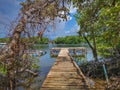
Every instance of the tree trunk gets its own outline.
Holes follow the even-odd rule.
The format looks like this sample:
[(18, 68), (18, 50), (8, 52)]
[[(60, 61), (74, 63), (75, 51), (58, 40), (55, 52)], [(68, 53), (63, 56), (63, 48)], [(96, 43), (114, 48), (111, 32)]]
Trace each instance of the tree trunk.
[(13, 33), (13, 36), (11, 42), (9, 46), (10, 49), (11, 47), (11, 53), (12, 51), (13, 55), (18, 55), (19, 50), (20, 48), (19, 49), (20, 45), (20, 42), (19, 44), (20, 38), (20, 34), (21, 36), (22, 30), (23, 32), (26, 25), (26, 19), (24, 15), (20, 20)]
[(86, 41), (91, 49), (93, 53), (93, 58), (94, 56), (95, 61), (98, 61), (98, 58), (96, 46), (96, 42), (94, 34), (94, 32), (92, 36), (93, 36), (93, 47), (86, 36), (84, 34), (83, 36)]
[(26, 25), (26, 16), (23, 16), (19, 21), (19, 22), (14, 31), (13, 34), (12, 38), (9, 44), (9, 45), (6, 46), (5, 50), (3, 50), (1, 55), (0, 56), (0, 61), (3, 61), (7, 59), (7, 58), (16, 57), (14, 56), (19, 56), (19, 48), (20, 50), (19, 46), (20, 47), (19, 43), (20, 39), (20, 34), (21, 36), (22, 30), (23, 32)]
[(97, 52), (95, 48), (92, 50), (95, 61), (98, 61)]
[(40, 40), (43, 41), (43, 34), (40, 35)]
[[(19, 58), (20, 54), (19, 55), (20, 49), (20, 37), (22, 32), (23, 32), (26, 25), (26, 18), (24, 15), (19, 21), (19, 22), (14, 31), (13, 34), (12, 38), (10, 42), (6, 47), (5, 50), (2, 51), (2, 55), (0, 55), (0, 61), (5, 61), (7, 63), (8, 63), (7, 72), (8, 82), (9, 90), (14, 90), (15, 88), (15, 79), (14, 75), (15, 77), (14, 73), (15, 65), (14, 67), (15, 60), (16, 62)], [(4, 60), (8, 60), (6, 61)]]
[(94, 48), (93, 48), (92, 52), (93, 50), (93, 54), (95, 61), (98, 61), (97, 49), (96, 45), (96, 41), (94, 31), (92, 31), (93, 43)]

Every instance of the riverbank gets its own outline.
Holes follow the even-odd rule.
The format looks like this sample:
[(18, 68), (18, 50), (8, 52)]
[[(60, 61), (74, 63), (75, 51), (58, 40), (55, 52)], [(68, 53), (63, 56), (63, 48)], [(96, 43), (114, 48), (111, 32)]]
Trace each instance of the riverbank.
[[(38, 78), (37, 76), (34, 80), (34, 77), (29, 76), (30, 79), (33, 79), (33, 83), (31, 83), (30, 87), (27, 89), (18, 89), (21, 90), (30, 90), (30, 88), (32, 88), (31, 90), (39, 90), (50, 69), (53, 64), (54, 64), (55, 58), (50, 57), (50, 48), (54, 47), (50, 45), (51, 46), (44, 44), (46, 45), (35, 45), (35, 47), (31, 49), (34, 50), (38, 50), (47, 51), (47, 53), (39, 58), (38, 56), (38, 61), (40, 62), (36, 63), (41, 67), (38, 70), (38, 75), (39, 73)], [(102, 64), (101, 65), (99, 61), (97, 65), (96, 63), (98, 62), (92, 63), (94, 62), (89, 60), (92, 60), (92, 53), (90, 49), (88, 47), (87, 50), (87, 54), (86, 58), (81, 58), (80, 57), (78, 62), (82, 60), (84, 60), (86, 63), (86, 60), (88, 60), (88, 64), (82, 64), (84, 66), (79, 66), (84, 68), (83, 69), (81, 68), (83, 72), (84, 73), (86, 73), (84, 74), (95, 82), (95, 87), (92, 89), (97, 90), (102, 90), (98, 88), (105, 88), (108, 86), (107, 85), (104, 74)], [(108, 62), (111, 61), (114, 63), (114, 60), (116, 60), (116, 59), (112, 59), (111, 57), (111, 60), (109, 59), (106, 60), (106, 65), (108, 60)], [(109, 76), (110, 84), (112, 80), (114, 82), (115, 83), (110, 85), (114, 85), (116, 82), (116, 80), (114, 80), (114, 81), (111, 79), (109, 75), (108, 76)], [(116, 66), (118, 65), (119, 67), (120, 63), (116, 64), (113, 64), (113, 66), (111, 62), (111, 66), (117, 67)], [(111, 70), (114, 72), (118, 72), (120, 71), (118, 68), (119, 71), (117, 71)], [(64, 47), (71, 47), (69, 46), (71, 45), (67, 45)], [(97, 72), (96, 69), (99, 68), (100, 68), (100, 72), (99, 69)], [(28, 85), (26, 82), (24, 85)], [(81, 46), (79, 45), (75, 45), (75, 46)], [(109, 88), (111, 88), (111, 86), (107, 87)], [(72, 48), (74, 45), (72, 45), (71, 46)], [(112, 71), (108, 72), (108, 74), (111, 72)], [(0, 90), (4, 90), (5, 89), (0, 89)], [(96, 77), (98, 76), (98, 78), (94, 78)], [(62, 47), (65, 45), (60, 46)], [(89, 63), (90, 63), (92, 64), (89, 65)], [(0, 80), (4, 80), (2, 79), (0, 79)], [(57, 44), (56, 47), (58, 46)], [(118, 62), (120, 61), (119, 59)], [(100, 64), (101, 66), (98, 65)], [(88, 70), (89, 72), (86, 71)], [(107, 89), (110, 90), (112, 89)], [(118, 58), (120, 58), (119, 56)], [(115, 62), (117, 63), (117, 61)], [(103, 63), (102, 61), (101, 63)], [(81, 63), (79, 64), (81, 65)], [(92, 72), (91, 70), (92, 68)], [(102, 89), (104, 90), (106, 89)], [(108, 70), (108, 67), (107, 68)]]
[[(95, 83), (94, 87), (95, 89), (93, 90), (99, 90), (99, 87), (100, 88), (104, 88), (105, 89), (100, 89), (100, 90), (116, 90), (120, 90), (120, 56), (116, 57), (114, 57), (106, 59), (107, 60), (95, 62), (96, 61), (90, 61), (86, 63), (81, 64), (80, 67), (83, 72), (85, 76), (91, 78), (94, 82)], [(107, 72), (106, 76), (107, 75), (108, 77), (108, 81), (107, 83), (105, 73), (103, 69), (103, 66), (104, 64)]]

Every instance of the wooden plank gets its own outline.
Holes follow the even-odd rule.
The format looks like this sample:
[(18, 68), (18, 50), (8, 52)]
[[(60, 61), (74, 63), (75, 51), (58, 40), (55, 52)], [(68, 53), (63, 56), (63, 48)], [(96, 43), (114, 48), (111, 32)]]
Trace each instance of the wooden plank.
[[(59, 68), (57, 69), (61, 68), (65, 69), (68, 68), (75, 68), (74, 65), (67, 64), (63, 64), (59, 63), (62, 65), (57, 65), (56, 67), (56, 65), (52, 68)], [(62, 66), (63, 66), (64, 67), (62, 67)], [(71, 67), (72, 66), (74, 67)]]
[(51, 86), (84, 86), (84, 83), (80, 82), (82, 83), (76, 83), (72, 82), (74, 83), (63, 82), (65, 83), (61, 82), (62, 83), (58, 82), (60, 83), (53, 82), (49, 82), (51, 83), (46, 82), (45, 85), (44, 83), (42, 87), (44, 87), (48, 86), (46, 87)]
[(47, 77), (43, 84), (41, 89), (39, 90), (86, 90), (87, 86), (85, 83), (85, 81), (82, 75), (79, 75), (82, 73), (78, 73), (78, 71), (77, 66), (76, 68), (73, 62), (68, 54), (69, 53), (68, 49), (64, 48), (62, 48), (59, 54), (57, 60), (56, 58), (56, 62), (55, 62), (47, 76)]
[(75, 86), (80, 85), (84, 85), (83, 81), (81, 80), (74, 79), (72, 80), (56, 80), (52, 79), (51, 81), (50, 79), (44, 82), (48, 84), (63, 85), (63, 86), (66, 85), (75, 85), (73, 86), (77, 85)]
[(44, 86), (41, 88), (54, 88), (55, 90), (59, 88), (62, 90), (64, 89), (71, 90), (77, 89), (82, 90), (80, 89), (86, 90), (85, 87), (86, 86), (54, 86), (50, 85), (48, 86)]
[(55, 78), (48, 78), (43, 82), (50, 81), (54, 81), (52, 80), (57, 81), (82, 81), (84, 79), (82, 78), (76, 78), (78, 77), (74, 78), (68, 78), (70, 79), (64, 78), (57, 78), (53, 77)]
[(56, 63), (52, 66), (56, 67), (54, 66), (61, 67), (63, 68), (64, 67), (70, 67), (75, 68), (73, 64), (74, 63), (66, 62), (60, 62)]
[(65, 78), (69, 79), (72, 78), (76, 78), (80, 79), (81, 77), (77, 75), (66, 75), (68, 76), (62, 75), (63, 76), (59, 75), (48, 75), (47, 78), (58, 78), (56, 77), (61, 78)]
[[(43, 88), (43, 87), (39, 90), (62, 90), (60, 89), (62, 88), (45, 88), (47, 87)], [(69, 90), (67, 89), (62, 89), (63, 90)]]
[(79, 84), (83, 83), (82, 80), (78, 81), (79, 80), (73, 81), (75, 80), (56, 80), (52, 79), (54, 80), (48, 79), (51, 81), (46, 80), (45, 83), (59, 83), (66, 84), (64, 83), (69, 84), (75, 84), (75, 83)]
[(49, 75), (66, 75), (64, 76), (71, 75), (79, 75), (75, 72), (66, 72), (68, 73), (64, 72), (60, 71), (62, 72), (49, 72), (48, 76)]
[[(70, 89), (64, 88), (65, 89), (61, 88), (63, 89), (59, 88), (42, 88), (39, 90), (87, 90), (89, 89), (80, 88), (82, 89), (78, 88), (80, 89), (76, 89), (74, 88), (75, 89), (71, 89), (69, 88)], [(99, 90), (101, 90), (100, 88)], [(102, 88), (102, 90), (103, 90), (103, 89)]]
[[(60, 88), (48, 87), (43, 87), (45, 88), (41, 88), (41, 90), (88, 90), (90, 89), (85, 89), (84, 87), (78, 88), (73, 88), (75, 89), (71, 88), (67, 87), (69, 88)], [(100, 88), (99, 90), (101, 90)], [(102, 90), (103, 90), (103, 89), (102, 88)]]
[(56, 69), (58, 68), (52, 68), (51, 72), (67, 72), (65, 73), (70, 72), (77, 72), (77, 69), (73, 68), (68, 69), (70, 68), (68, 68), (64, 69), (66, 68), (62, 68)]

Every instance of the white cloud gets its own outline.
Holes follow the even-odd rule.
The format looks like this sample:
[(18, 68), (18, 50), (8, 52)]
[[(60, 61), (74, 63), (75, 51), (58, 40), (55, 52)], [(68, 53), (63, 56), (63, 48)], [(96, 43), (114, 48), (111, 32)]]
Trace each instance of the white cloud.
[[(54, 22), (55, 24), (55, 28), (51, 27), (50, 29), (49, 27), (49, 32), (46, 32), (45, 35), (46, 36), (50, 38), (53, 38), (61, 36), (66, 36), (65, 31), (66, 21), (63, 21), (62, 19), (58, 18), (56, 18)], [(60, 23), (59, 20), (61, 20), (61, 21)]]
[(67, 34), (68, 34), (71, 32), (69, 31), (64, 32)]
[(58, 13), (64, 15), (64, 11), (61, 11)]
[(61, 21), (60, 23), (58, 22), (56, 23), (56, 27), (53, 33), (55, 36), (64, 36), (65, 35), (64, 31), (65, 33), (65, 29), (66, 21)]
[(70, 9), (70, 13), (75, 14), (77, 12), (77, 8), (72, 6), (74, 5), (72, 4), (71, 3)]
[(61, 21), (59, 24), (59, 19), (56, 19), (55, 22), (56, 28), (53, 30), (49, 30), (52, 32), (49, 32), (49, 36), (50, 38), (53, 37), (51, 38), (60, 37), (69, 36), (74, 35), (78, 35), (78, 33), (77, 33), (80, 27), (76, 24), (74, 25), (73, 26), (70, 30), (66, 31), (66, 26), (67, 22), (65, 21)]
[(78, 31), (79, 26), (77, 24), (72, 27), (71, 30), (67, 31), (66, 30), (65, 23), (66, 25), (65, 21), (64, 23), (58, 23), (56, 29), (54, 33), (53, 31), (53, 35), (54, 35), (58, 37), (62, 36), (63, 38), (65, 36), (78, 35), (77, 31)]

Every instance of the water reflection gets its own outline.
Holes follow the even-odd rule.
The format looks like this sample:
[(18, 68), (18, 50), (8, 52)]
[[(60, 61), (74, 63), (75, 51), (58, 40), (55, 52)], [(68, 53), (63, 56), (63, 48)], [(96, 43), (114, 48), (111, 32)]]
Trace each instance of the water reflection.
[[(40, 57), (39, 60), (38, 65), (40, 65), (40, 68), (38, 69), (39, 75), (36, 77), (31, 77), (30, 75), (29, 79), (31, 79), (31, 83), (26, 83), (23, 85), (27, 85), (30, 87), (24, 87), (26, 88), (20, 87), (16, 90), (40, 90), (41, 87), (43, 82), (44, 82), (45, 79), (49, 71), (54, 63), (55, 59), (56, 58), (51, 57), (50, 54), (50, 48), (55, 47), (59, 47), (61, 46), (59, 45), (54, 45), (54, 46), (51, 44), (48, 45), (34, 45), (36, 46), (32, 48), (36, 50), (39, 50), (37, 49), (43, 50), (47, 52), (45, 55)], [(73, 58), (79, 66), (81, 64), (84, 63), (85, 63), (93, 57), (91, 57), (92, 55), (91, 50), (89, 49), (87, 49), (87, 55), (83, 56), (83, 55), (78, 57), (74, 56)], [(69, 47), (71, 46), (69, 45), (63, 45), (60, 47)], [(72, 45), (71, 47), (76, 46), (78, 47), (82, 45)], [(77, 51), (78, 54), (82, 53), (80, 52), (82, 51)], [(70, 54), (74, 54), (71, 50), (70, 53)], [(59, 53), (59, 52), (60, 51), (56, 52)]]

